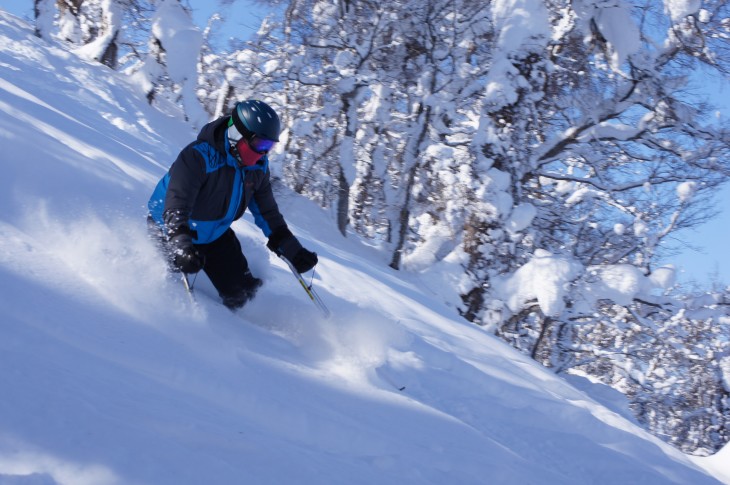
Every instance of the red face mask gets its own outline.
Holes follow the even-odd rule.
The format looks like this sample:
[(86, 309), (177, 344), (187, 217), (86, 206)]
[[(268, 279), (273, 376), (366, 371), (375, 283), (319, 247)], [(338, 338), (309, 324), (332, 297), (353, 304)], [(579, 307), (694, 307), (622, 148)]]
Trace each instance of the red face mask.
[(265, 154), (263, 153), (259, 153), (253, 150), (245, 139), (246, 138), (241, 138), (236, 144), (236, 149), (238, 153), (240, 161), (243, 166), (252, 166), (256, 164)]

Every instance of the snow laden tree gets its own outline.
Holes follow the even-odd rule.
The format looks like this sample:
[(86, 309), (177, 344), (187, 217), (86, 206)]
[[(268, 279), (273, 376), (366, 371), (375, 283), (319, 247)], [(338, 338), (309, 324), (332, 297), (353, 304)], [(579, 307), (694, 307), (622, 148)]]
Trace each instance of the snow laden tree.
[(56, 5), (56, 0), (34, 0), (35, 35), (46, 40), (50, 40), (55, 28), (54, 25), (55, 16), (57, 8)]
[[(372, 199), (381, 197), (379, 189), (388, 169), (381, 166), (378, 175), (372, 176), (372, 148), (366, 139), (374, 137), (372, 116), (390, 115), (390, 110), (378, 110), (372, 102), (388, 92), (376, 75), (381, 64), (388, 61), (381, 39), (388, 36), (396, 17), (380, 2), (334, 2), (306, 1), (290, 1), (283, 26), (284, 45), (278, 53), (287, 61), (276, 65), (276, 72), (285, 73), (285, 78), (276, 80), (278, 91), (283, 89), (285, 116), (291, 120), (285, 146), (284, 179), (294, 189), (333, 209), (339, 230), (345, 234), (354, 214), (355, 225), (372, 238), (381, 237), (388, 229), (382, 225), (382, 217), (368, 218), (367, 212), (372, 206)], [(377, 132), (382, 133), (380, 162), (388, 159), (395, 147), (383, 151), (382, 144), (390, 138), (387, 118)], [(365, 191), (359, 183), (358, 172), (372, 183)], [(368, 224), (360, 224), (359, 215), (368, 220)]]
[(209, 118), (202, 106), (198, 97), (198, 61), (203, 41), (202, 33), (193, 23), (190, 13), (180, 4), (179, 0), (161, 0), (152, 18), (148, 48), (146, 55), (126, 70), (132, 79), (141, 86), (149, 103), (157, 106), (163, 111), (173, 113), (182, 109), (183, 117), (196, 128), (200, 128)]
[[(479, 146), (476, 154), (491, 168), (495, 185), (504, 177), (501, 199), (496, 196), (492, 219), (476, 222), (486, 229), (496, 224), (496, 230), (480, 230), (473, 244), (482, 253), (468, 252), (475, 261), (470, 266), (480, 284), (467, 302), (466, 313), (477, 320), (485, 316), (479, 314), (494, 277), (525, 263), (535, 247), (568, 257), (584, 266), (630, 263), (650, 275), (661, 243), (676, 231), (701, 223), (713, 213), (707, 209), (709, 197), (728, 176), (726, 157), (729, 138), (723, 127), (708, 117), (708, 108), (687, 98), (687, 64), (714, 58), (710, 53), (691, 52), (683, 22), (695, 22), (691, 15), (671, 24), (664, 37), (658, 36), (658, 28), (643, 33), (638, 27), (662, 19), (662, 11), (651, 12), (650, 7), (634, 11), (619, 2), (574, 2), (563, 8), (541, 9), (541, 1), (521, 11), (532, 13), (524, 19), (495, 2), (492, 17), (498, 29), (498, 53), (488, 77), (485, 95), (479, 99), (482, 113), (475, 141)], [(707, 18), (694, 34), (706, 37), (723, 19)], [(725, 67), (716, 61), (708, 61), (707, 65), (721, 72)], [(486, 274), (477, 275), (481, 266), (490, 267)], [(505, 260), (505, 264), (495, 268), (495, 260)]]
[[(483, 98), (483, 153), (495, 162), (492, 166), (508, 177), (512, 208), (502, 212), (497, 229), (477, 232), (477, 255), (470, 271), (482, 282), (469, 293), (467, 316), (494, 326), (500, 335), (557, 371), (580, 371), (597, 376), (627, 392), (643, 424), (688, 451), (709, 454), (727, 442), (727, 385), (721, 378), (716, 359), (727, 352), (727, 307), (710, 305), (692, 313), (683, 301), (661, 294), (673, 284), (672, 270), (655, 266), (663, 244), (675, 231), (699, 224), (712, 215), (708, 199), (728, 177), (728, 135), (725, 123), (712, 118), (713, 108), (688, 95), (694, 70), (726, 74), (727, 6), (725, 2), (687, 3), (679, 2), (630, 8), (627, 3), (572, 2), (571, 8), (547, 10), (548, 23), (538, 22), (533, 8), (529, 31), (539, 34), (515, 39), (501, 50), (510, 61), (487, 89), (498, 95)], [(681, 338), (689, 328), (710, 328), (688, 342)], [(669, 404), (655, 398), (667, 390), (667, 396), (685, 396)], [(673, 374), (663, 386), (653, 368)], [(539, 24), (552, 26), (549, 38), (534, 29)], [(536, 55), (536, 39), (546, 39), (541, 48), (550, 55)], [(688, 345), (679, 352), (661, 351), (684, 342)], [(493, 4), (494, 18), (499, 26), (498, 4)], [(685, 371), (698, 379), (676, 378)], [(502, 16), (513, 24), (515, 16)], [(511, 264), (520, 267), (503, 272)]]
[(210, 118), (201, 107), (200, 98), (205, 98), (206, 90), (199, 91), (199, 79), (198, 64), (204, 46), (208, 47), (199, 29), (194, 25), (190, 14), (179, 0), (36, 0), (34, 6), (36, 21), (36, 34), (47, 39), (58, 39), (71, 45), (77, 54), (126, 73), (139, 85), (150, 103), (169, 113), (180, 113), (195, 126), (199, 127)]
[[(36, 22), (36, 35), (49, 40), (55, 37), (76, 47), (76, 52), (88, 59), (102, 63), (114, 69), (118, 67), (120, 56), (135, 49), (137, 36), (140, 30), (144, 30), (148, 13), (151, 9), (149, 2), (142, 0), (34, 0), (34, 14)], [(125, 25), (134, 27), (125, 29)]]
[[(635, 365), (614, 376), (614, 386), (625, 391), (639, 421), (646, 424), (651, 431), (686, 452), (703, 455), (711, 455), (730, 440), (728, 417), (730, 410), (730, 381), (725, 373), (730, 353), (727, 337), (730, 333), (730, 294), (728, 290), (681, 297), (681, 304), (672, 305), (665, 301), (661, 307), (653, 307), (646, 317), (635, 316), (635, 324), (652, 329), (648, 332), (634, 332), (644, 340), (628, 346), (631, 352), (640, 352), (639, 359), (632, 359)], [(589, 364), (585, 369), (591, 371)]]
[(204, 39), (199, 72), (198, 95), (210, 117), (215, 118), (230, 113), (237, 102), (244, 99), (262, 99), (276, 108), (277, 112), (284, 113), (281, 100), (286, 94), (280, 87), (285, 71), (286, 56), (280, 53), (280, 41), (270, 34), (280, 24), (267, 20), (263, 21), (257, 33), (252, 40), (233, 40), (229, 52), (220, 52), (213, 49), (209, 40), (214, 34), (215, 24), (221, 20), (218, 16), (214, 15), (204, 33)]
[[(617, 303), (608, 298), (610, 291), (603, 287), (604, 296), (598, 304), (598, 312), (591, 315), (584, 313), (573, 316), (573, 320), (553, 319), (542, 323), (547, 333), (556, 333), (562, 357), (553, 364), (563, 366), (555, 369), (597, 377), (626, 395), (638, 421), (655, 434), (688, 453), (705, 455), (714, 453), (730, 440), (728, 432), (728, 413), (730, 409), (730, 382), (727, 370), (730, 348), (726, 336), (730, 334), (729, 289), (691, 294), (673, 292), (648, 301), (628, 301), (630, 295), (616, 296)], [(544, 361), (557, 353), (544, 342), (535, 347), (534, 357)]]
[[(433, 161), (452, 160), (451, 154), (468, 159), (469, 139), (458, 124), (468, 122), (468, 116), (453, 109), (443, 110), (439, 104), (442, 99), (449, 104), (463, 86), (462, 60), (453, 58), (449, 45), (462, 57), (470, 55), (467, 48), (457, 46), (461, 34), (470, 30), (481, 34), (485, 14), (480, 4), (473, 2), (290, 1), (282, 28), (283, 44), (271, 61), (280, 59), (273, 73), (287, 100), (284, 107), (291, 122), (286, 147), (285, 178), (288, 184), (334, 211), (339, 229), (344, 235), (348, 228), (391, 249), (391, 267), (400, 268), (403, 256), (408, 254), (409, 234), (418, 234), (410, 225), (424, 214), (412, 214), (417, 188), (432, 181), (422, 169)], [(459, 214), (462, 209), (457, 196), (445, 204)], [(486, 67), (472, 69), (467, 78), (474, 82)], [(422, 157), (426, 152), (435, 154), (440, 150), (450, 153), (448, 157), (432, 156), (428, 161)], [(444, 140), (447, 145), (429, 148), (435, 140)], [(275, 74), (287, 74), (283, 83)], [(447, 162), (453, 167), (461, 163), (456, 160)], [(454, 246), (450, 246), (440, 252), (447, 254)], [(451, 125), (439, 129), (441, 122)], [(462, 179), (471, 177), (465, 170)], [(459, 104), (471, 104), (467, 98)]]

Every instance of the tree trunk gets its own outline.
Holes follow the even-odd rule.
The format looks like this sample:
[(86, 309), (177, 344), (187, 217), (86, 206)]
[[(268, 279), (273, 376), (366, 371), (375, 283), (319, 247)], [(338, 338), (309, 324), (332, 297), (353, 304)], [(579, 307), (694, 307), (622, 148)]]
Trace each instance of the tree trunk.
[(338, 228), (342, 235), (346, 237), (346, 230), (349, 223), (349, 186), (344, 174), (344, 170), (341, 167), (338, 175), (338, 181), (339, 187), (337, 193), (338, 200), (337, 207), (337, 222)]
[[(394, 249), (390, 265), (389, 266), (394, 269), (399, 270), (401, 265), (403, 248), (405, 244), (409, 223), (410, 215), (411, 195), (414, 183), (420, 152), (420, 148), (426, 137), (431, 119), (431, 110), (430, 106), (424, 109), (422, 104), (420, 104), (418, 110), (422, 116), (422, 121), (420, 124), (420, 131), (416, 141), (412, 144), (406, 146), (406, 162), (404, 167), (408, 172), (406, 185), (404, 189), (405, 194), (403, 204), (399, 214), (398, 223), (398, 240)], [(416, 119), (421, 119), (420, 115)]]
[(120, 32), (116, 31), (114, 35), (110, 42), (109, 42), (100, 59), (101, 63), (113, 69), (117, 69), (118, 51), (117, 39)]

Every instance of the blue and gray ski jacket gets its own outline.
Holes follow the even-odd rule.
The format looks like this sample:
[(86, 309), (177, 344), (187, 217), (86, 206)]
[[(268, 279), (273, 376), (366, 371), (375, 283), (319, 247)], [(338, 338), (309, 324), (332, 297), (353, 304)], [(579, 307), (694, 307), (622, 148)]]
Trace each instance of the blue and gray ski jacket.
[(168, 172), (158, 183), (148, 203), (150, 215), (165, 231), (169, 237), (184, 232), (190, 232), (194, 244), (205, 244), (213, 242), (225, 232), (233, 222), (242, 216), (247, 207), (252, 213), (256, 224), (267, 237), (278, 231), (288, 231), (285, 221), (278, 208), (272, 190), (268, 165), (268, 159), (265, 155), (256, 165), (249, 167), (240, 167), (236, 160), (229, 152), (229, 143), (225, 134), (229, 117), (225, 116), (206, 125), (201, 130), (196, 140), (182, 150)]

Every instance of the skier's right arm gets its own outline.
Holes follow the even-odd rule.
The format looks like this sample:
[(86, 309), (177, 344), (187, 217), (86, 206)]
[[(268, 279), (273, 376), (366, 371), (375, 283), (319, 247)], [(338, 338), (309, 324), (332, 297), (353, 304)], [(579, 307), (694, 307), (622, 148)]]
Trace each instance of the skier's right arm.
[(170, 177), (165, 200), (165, 209), (163, 215), (166, 234), (173, 251), (173, 261), (178, 268), (185, 273), (194, 273), (203, 268), (204, 259), (193, 246), (193, 237), (189, 225), (190, 215), (205, 175), (204, 161), (197, 151), (187, 147), (180, 154), (170, 169)]
[(205, 163), (201, 154), (190, 146), (182, 150), (170, 169), (170, 177), (165, 199), (163, 217), (167, 237), (171, 239), (181, 234), (191, 235), (189, 224), (189, 219), (205, 175)]

